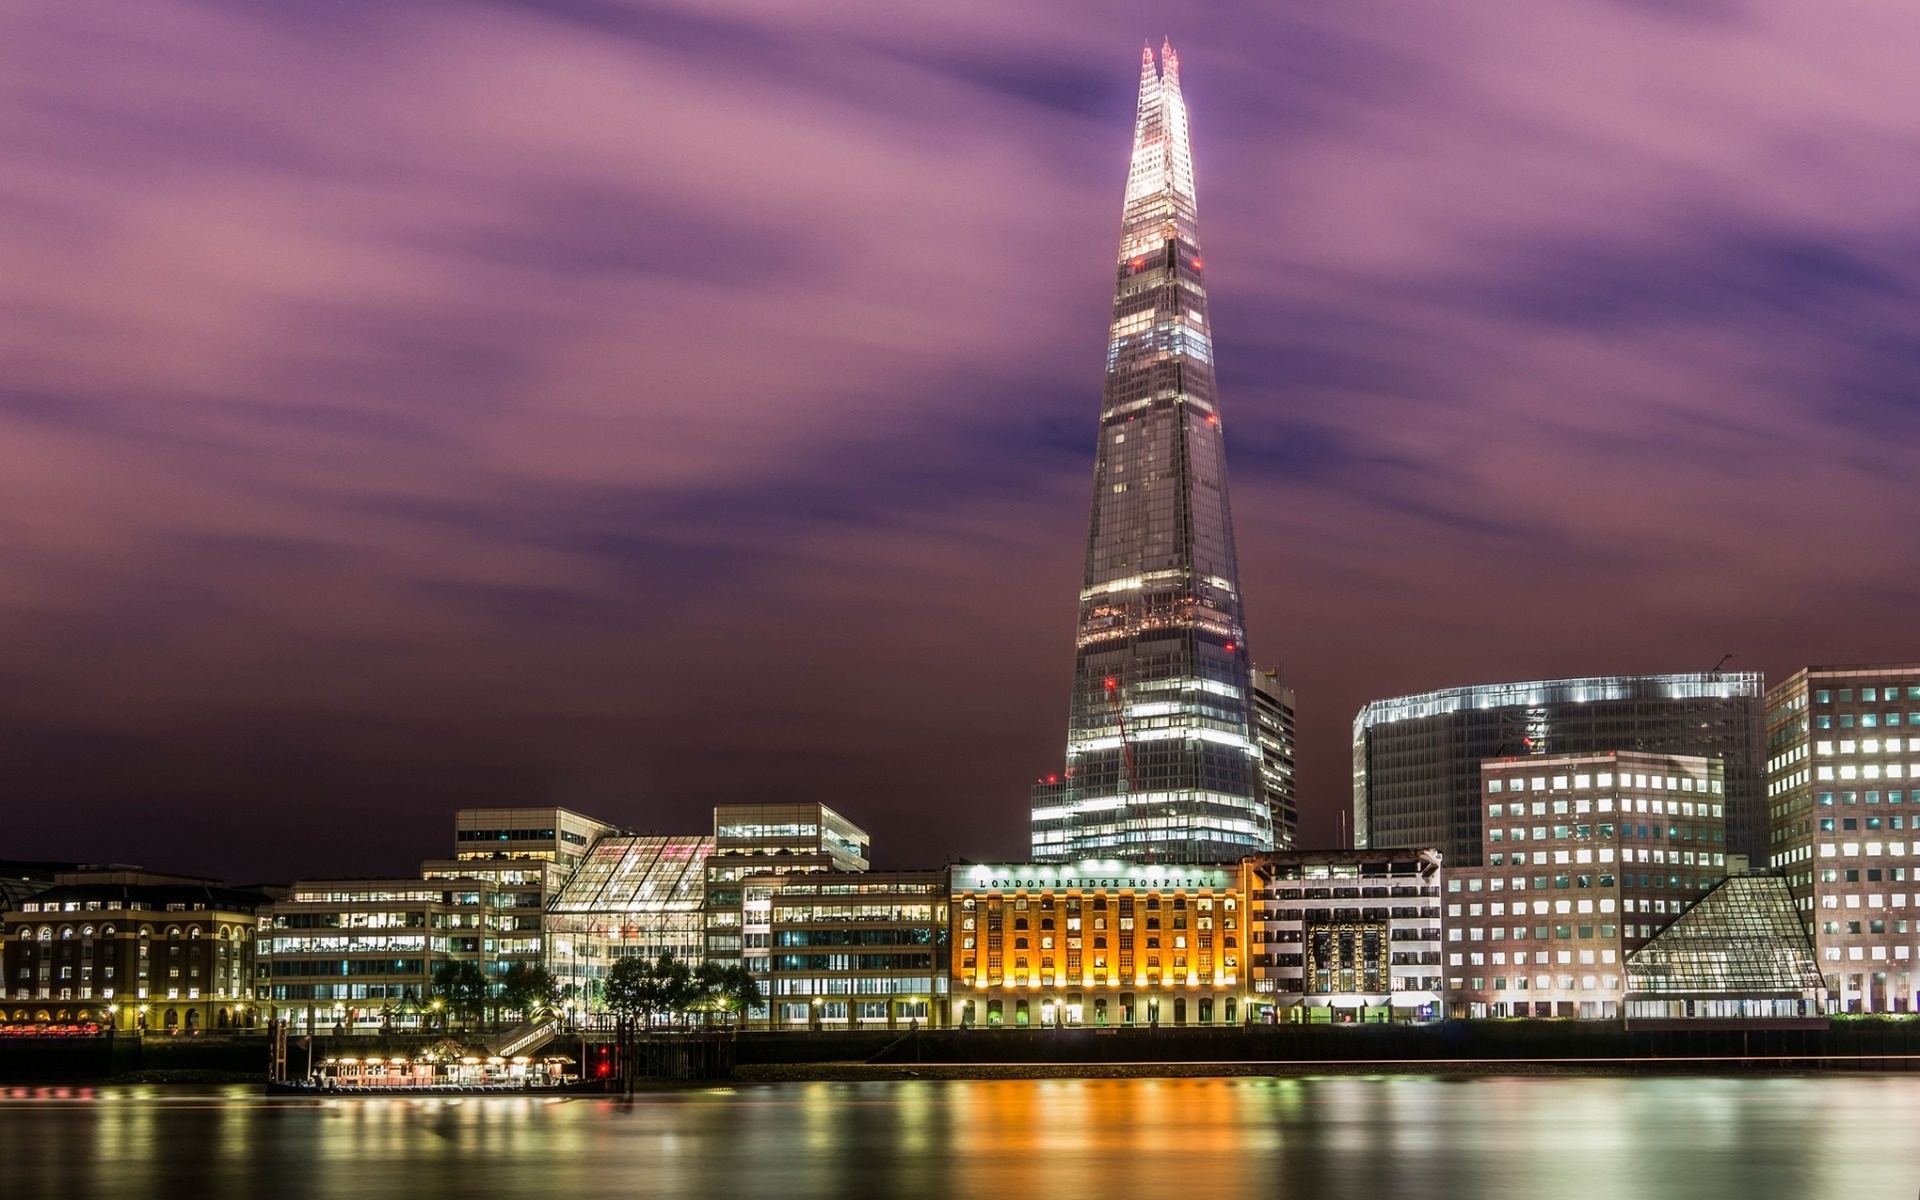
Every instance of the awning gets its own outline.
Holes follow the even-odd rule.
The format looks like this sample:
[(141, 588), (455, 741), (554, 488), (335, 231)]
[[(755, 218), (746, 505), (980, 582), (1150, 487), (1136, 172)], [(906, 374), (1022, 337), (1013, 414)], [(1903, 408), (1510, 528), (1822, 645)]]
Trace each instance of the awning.
[(1405, 1007), (1410, 1008), (1439, 1003), (1442, 999), (1438, 994), (1428, 991), (1405, 991), (1394, 993), (1391, 999), (1391, 1004), (1395, 1007)]
[(1329, 1003), (1330, 1007), (1345, 1009), (1355, 1009), (1368, 1007), (1370, 1003), (1367, 998), (1359, 996), (1342, 994), (1331, 997)]

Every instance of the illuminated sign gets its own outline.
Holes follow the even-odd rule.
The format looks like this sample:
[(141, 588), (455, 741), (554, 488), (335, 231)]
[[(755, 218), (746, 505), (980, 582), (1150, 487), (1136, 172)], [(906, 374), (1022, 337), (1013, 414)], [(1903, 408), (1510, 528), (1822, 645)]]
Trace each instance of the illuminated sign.
[(1010, 864), (959, 866), (951, 869), (952, 886), (954, 891), (1129, 888), (1162, 890), (1224, 888), (1233, 887), (1235, 872), (1221, 869), (1093, 860), (1074, 864)]

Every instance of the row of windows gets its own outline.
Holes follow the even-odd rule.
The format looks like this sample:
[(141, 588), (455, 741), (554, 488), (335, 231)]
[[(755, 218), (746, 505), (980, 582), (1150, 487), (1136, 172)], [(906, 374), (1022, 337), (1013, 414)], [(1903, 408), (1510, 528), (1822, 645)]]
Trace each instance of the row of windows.
[(1903, 748), (1909, 751), (1920, 751), (1920, 738), (1909, 738), (1904, 742), (1899, 738), (1867, 738), (1862, 740), (1842, 739), (1837, 742), (1823, 739), (1815, 743), (1814, 752), (1821, 756), (1832, 756), (1838, 753), (1843, 755), (1856, 754), (1901, 753)]
[[(1622, 887), (1689, 889), (1710, 887), (1715, 877), (1708, 876), (1623, 873), (1618, 877)], [(1527, 876), (1481, 878), (1474, 875), (1465, 880), (1465, 892), (1480, 892), (1484, 886), (1490, 892), (1506, 891), (1510, 883), (1512, 891), (1527, 891)], [(1590, 874), (1558, 874), (1551, 877), (1553, 889), (1593, 888), (1595, 876)], [(1531, 876), (1533, 891), (1547, 890), (1549, 885), (1547, 876)], [(1609, 873), (1598, 874), (1599, 888), (1614, 887), (1616, 875)], [(1462, 880), (1456, 877), (1448, 881), (1448, 893), (1460, 893)]]
[[(1889, 711), (1882, 714), (1866, 713), (1858, 714), (1858, 728), (1899, 727), (1902, 723), (1902, 714), (1897, 711)], [(1829, 729), (1837, 727), (1842, 728), (1856, 728), (1856, 714), (1840, 714), (1837, 718), (1829, 715), (1819, 715), (1814, 718), (1814, 727), (1821, 729)], [(1910, 726), (1920, 726), (1920, 712), (1908, 712), (1906, 716), (1906, 724)]]
[[(1622, 838), (1684, 840), (1719, 841), (1725, 832), (1718, 830), (1710, 831), (1721, 836), (1709, 837), (1709, 830), (1703, 828), (1637, 824), (1620, 824), (1617, 829)], [(1531, 827), (1532, 841), (1613, 839), (1616, 831), (1615, 824), (1603, 823), (1596, 826), (1588, 824)], [(1492, 843), (1506, 841), (1523, 842), (1528, 840), (1528, 827), (1510, 827), (1505, 829), (1491, 827), (1487, 831), (1487, 840)]]
[[(1716, 803), (1684, 801), (1664, 801), (1659, 798), (1626, 798), (1619, 801), (1620, 812), (1706, 818), (1710, 816), (1717, 818), (1723, 816), (1723, 805)], [(1592, 812), (1609, 813), (1613, 811), (1614, 798), (1604, 797), (1596, 800), (1551, 801), (1551, 811), (1554, 815), (1587, 814)], [(1538, 816), (1548, 815), (1548, 802), (1535, 801), (1530, 803), (1494, 804), (1488, 806), (1488, 817), (1497, 819), (1507, 815), (1517, 818), (1529, 815)]]
[[(1569, 975), (1552, 976), (1543, 974), (1533, 977), (1519, 976), (1512, 979), (1512, 990), (1528, 990), (1530, 985), (1537, 990), (1573, 990), (1577, 977)], [(1600, 977), (1588, 975), (1579, 977), (1579, 987), (1586, 990), (1617, 990), (1619, 986), (1618, 977), (1611, 975)], [(1471, 990), (1486, 990), (1487, 979), (1476, 976), (1464, 981)], [(1509, 985), (1508, 977), (1493, 977), (1492, 990), (1507, 990)], [(1450, 982), (1455, 989), (1462, 987), (1462, 980), (1455, 979)]]
[[(1869, 934), (1878, 935), (1887, 934), (1889, 922), (1883, 919), (1863, 921), (1855, 920), (1845, 922), (1827, 921), (1822, 924), (1822, 934), (1838, 935), (1844, 932), (1849, 935)], [(1905, 920), (1893, 920), (1891, 924), (1893, 933), (1903, 935), (1909, 933), (1909, 922)]]
[[(816, 1017), (824, 1021), (843, 1021), (848, 1019), (850, 1010), (854, 1019), (865, 1020), (883, 1020), (888, 1018), (888, 1001), (822, 1001), (814, 1005), (806, 1002), (779, 1004), (780, 1020), (785, 1023), (805, 1023)], [(898, 1020), (915, 1020), (924, 1021), (928, 1019), (928, 1002), (921, 1001), (893, 1001), (894, 1013)]]
[[(1861, 818), (1847, 817), (1839, 819), (1841, 831), (1853, 831), (1861, 828)], [(1892, 830), (1900, 830), (1905, 828), (1903, 817), (1897, 815), (1885, 819), (1885, 828)], [(1821, 832), (1835, 832), (1835, 817), (1819, 818), (1818, 826)], [(1883, 826), (1883, 818), (1879, 817), (1864, 818), (1866, 831), (1882, 830)], [(1920, 829), (1920, 818), (1916, 818), (1915, 829)]]
[[(1882, 687), (1868, 687), (1860, 689), (1861, 702), (1891, 701), (1900, 698), (1901, 688), (1898, 684)], [(1816, 702), (1822, 704), (1834, 703), (1835, 690), (1831, 689), (1818, 689), (1815, 694)], [(1837, 689), (1839, 703), (1853, 703), (1855, 694), (1854, 688)], [(1920, 686), (1906, 686), (1906, 698), (1920, 700)]]
[(1882, 779), (1897, 780), (1908, 777), (1920, 778), (1920, 762), (1908, 766), (1898, 763), (1883, 764), (1867, 764), (1863, 766), (1843, 765), (1837, 768), (1830, 766), (1815, 767), (1814, 778), (1821, 782), (1862, 779), (1871, 780)]
[[(53, 926), (40, 926), (37, 930), (24, 926), (19, 929), (19, 940), (52, 941), (55, 933)], [(95, 938), (96, 928), (90, 925), (77, 927), (61, 926), (58, 932), (60, 940), (70, 940), (77, 935), (83, 940)], [(198, 940), (204, 935), (200, 927), (190, 927), (184, 931), (178, 926), (169, 926), (163, 935), (170, 940), (178, 940), (184, 937), (190, 940)], [(221, 926), (216, 933), (220, 940), (244, 940), (247, 934), (244, 929)], [(112, 938), (118, 935), (117, 926), (107, 925), (98, 930), (101, 937)], [(151, 926), (142, 926), (137, 935), (144, 940), (155, 935)]]
[[(1668, 776), (1637, 774), (1632, 776), (1622, 773), (1619, 777), (1619, 786), (1653, 790), (1720, 793), (1723, 789), (1721, 781), (1694, 778), (1689, 776)], [(1532, 777), (1513, 776), (1489, 778), (1486, 790), (1491, 794), (1528, 791), (1530, 787), (1535, 792), (1569, 790), (1570, 776)], [(1571, 776), (1571, 789), (1586, 790), (1595, 787), (1607, 789), (1615, 786), (1613, 773), (1600, 773), (1597, 778), (1583, 774)]]
[[(1907, 880), (1907, 869), (1902, 866), (1888, 869), (1874, 868), (1865, 869), (1866, 882), (1882, 882), (1884, 875), (1885, 881), (1902, 882)], [(1821, 882), (1843, 882), (1860, 882), (1862, 872), (1860, 868), (1840, 869), (1827, 868), (1820, 872)]]
[[(1449, 938), (1453, 941), (1484, 942), (1529, 941), (1549, 941), (1594, 940), (1595, 927), (1590, 925), (1574, 926), (1557, 925), (1553, 926), (1496, 926), (1485, 929), (1474, 927), (1467, 938)], [(1623, 928), (1624, 938), (1649, 939), (1665, 927), (1664, 923), (1628, 923)], [(1615, 925), (1598, 926), (1600, 942), (1617, 942)], [(1534, 962), (1546, 963), (1550, 951), (1534, 952)], [(1517, 963), (1526, 963), (1528, 951), (1517, 951), (1513, 959)], [(1506, 951), (1495, 951), (1495, 963), (1506, 962)], [(1451, 965), (1461, 965), (1459, 952), (1450, 955)], [(1480, 956), (1476, 952), (1471, 962), (1479, 966)], [(1573, 951), (1556, 951), (1550, 953), (1567, 954)]]
[(166, 911), (171, 912), (204, 911), (209, 907), (206, 903), (191, 903), (177, 902), (160, 905), (146, 904), (137, 900), (127, 901), (116, 899), (104, 901), (29, 901), (20, 905), (20, 912), (71, 912), (107, 910), (112, 911)]
[[(1505, 952), (1492, 952), (1490, 965), (1499, 966), (1528, 966), (1530, 955), (1534, 965), (1546, 966), (1555, 963), (1563, 965), (1582, 965), (1613, 964), (1618, 961), (1618, 951), (1614, 949), (1582, 949), (1577, 951), (1567, 950), (1531, 952), (1513, 952), (1511, 965), (1507, 962), (1508, 956)], [(1474, 952), (1470, 954), (1453, 954), (1449, 956), (1449, 966), (1489, 966), (1488, 953)]]

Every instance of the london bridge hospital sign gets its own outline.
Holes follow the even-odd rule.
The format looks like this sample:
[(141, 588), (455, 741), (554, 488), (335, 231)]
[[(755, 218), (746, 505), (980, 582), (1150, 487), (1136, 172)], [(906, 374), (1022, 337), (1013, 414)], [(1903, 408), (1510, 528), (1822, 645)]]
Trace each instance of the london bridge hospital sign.
[(1232, 886), (1234, 873), (1226, 870), (1112, 862), (1089, 862), (1055, 867), (1036, 864), (1016, 864), (959, 866), (952, 868), (952, 889), (957, 892), (984, 890), (1113, 889), (1164, 890), (1197, 889), (1224, 889)]

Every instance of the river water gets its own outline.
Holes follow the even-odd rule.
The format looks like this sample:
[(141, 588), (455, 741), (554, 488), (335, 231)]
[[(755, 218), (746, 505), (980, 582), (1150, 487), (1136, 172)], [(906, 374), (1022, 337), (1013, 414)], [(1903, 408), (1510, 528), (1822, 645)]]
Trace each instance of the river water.
[(720, 1197), (726, 1200), (821, 1197), (1111, 1198), (1245, 1196), (1331, 1200), (1391, 1197), (1541, 1197), (1556, 1200), (1913, 1199), (1920, 1191), (1920, 1076), (1168, 1079), (765, 1084), (613, 1098), (266, 1099), (245, 1088), (0, 1089), (0, 1197), (376, 1198), (423, 1200), (501, 1196), (583, 1200), (600, 1197)]

